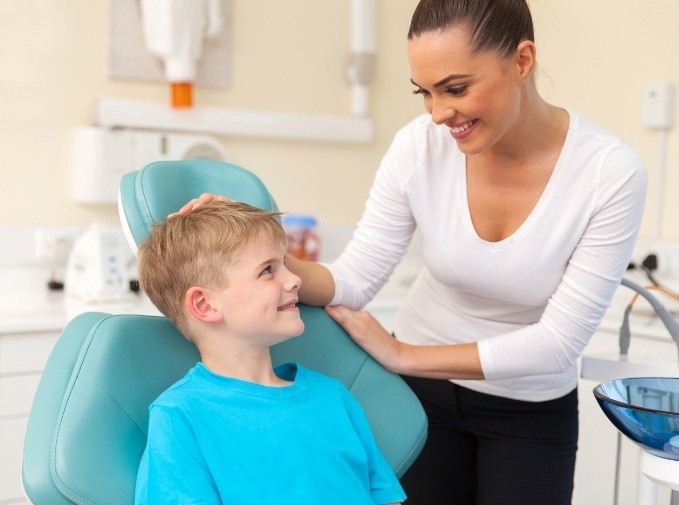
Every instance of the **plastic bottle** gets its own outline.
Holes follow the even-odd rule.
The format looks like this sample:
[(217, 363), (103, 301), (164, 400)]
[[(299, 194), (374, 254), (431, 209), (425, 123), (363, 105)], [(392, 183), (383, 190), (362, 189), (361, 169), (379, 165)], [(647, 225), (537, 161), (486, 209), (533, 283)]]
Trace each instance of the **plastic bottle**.
[(319, 259), (320, 247), (320, 239), (316, 231), (317, 221), (314, 217), (308, 215), (294, 214), (283, 214), (282, 223), (285, 230), (288, 243), (287, 248), (288, 254), (303, 260), (317, 261)]

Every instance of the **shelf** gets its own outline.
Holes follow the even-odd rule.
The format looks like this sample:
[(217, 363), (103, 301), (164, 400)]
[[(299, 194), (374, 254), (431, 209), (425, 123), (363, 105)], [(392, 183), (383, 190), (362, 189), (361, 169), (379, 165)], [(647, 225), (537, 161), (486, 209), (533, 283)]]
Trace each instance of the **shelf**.
[(366, 143), (372, 140), (374, 133), (373, 121), (364, 117), (351, 117), (314, 115), (201, 106), (197, 106), (187, 109), (174, 109), (168, 105), (157, 102), (108, 98), (100, 98), (95, 105), (95, 123), (100, 126), (115, 128), (133, 128), (185, 132), (200, 132), (212, 134), (313, 141), (346, 142)]

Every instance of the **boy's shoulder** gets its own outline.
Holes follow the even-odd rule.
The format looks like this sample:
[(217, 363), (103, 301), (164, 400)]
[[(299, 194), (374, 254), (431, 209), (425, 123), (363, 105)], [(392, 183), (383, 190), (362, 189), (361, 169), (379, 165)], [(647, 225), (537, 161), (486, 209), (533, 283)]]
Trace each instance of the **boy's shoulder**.
[(352, 411), (360, 408), (360, 403), (354, 396), (347, 385), (338, 379), (317, 371), (298, 365), (298, 378), (310, 392), (310, 396), (316, 401), (328, 405), (333, 403), (336, 405), (341, 404), (343, 408)]
[(170, 386), (164, 391), (152, 402), (151, 407), (156, 406), (174, 407), (179, 405), (182, 403), (183, 399), (194, 394), (196, 389), (203, 387), (200, 382), (195, 380), (198, 364), (189, 370), (183, 377)]
[(294, 363), (296, 370), (296, 376), (295, 380), (303, 384), (327, 387), (344, 391), (348, 391), (347, 387), (339, 380), (326, 374), (306, 367), (298, 363)]

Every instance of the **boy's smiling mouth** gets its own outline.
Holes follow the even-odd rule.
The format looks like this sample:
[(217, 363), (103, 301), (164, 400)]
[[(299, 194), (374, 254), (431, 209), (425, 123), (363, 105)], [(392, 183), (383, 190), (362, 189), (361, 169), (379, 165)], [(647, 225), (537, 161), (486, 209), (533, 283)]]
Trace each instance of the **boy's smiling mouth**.
[(282, 311), (286, 310), (295, 309), (296, 307), (297, 300), (295, 300), (293, 301), (288, 303), (277, 308), (278, 311)]

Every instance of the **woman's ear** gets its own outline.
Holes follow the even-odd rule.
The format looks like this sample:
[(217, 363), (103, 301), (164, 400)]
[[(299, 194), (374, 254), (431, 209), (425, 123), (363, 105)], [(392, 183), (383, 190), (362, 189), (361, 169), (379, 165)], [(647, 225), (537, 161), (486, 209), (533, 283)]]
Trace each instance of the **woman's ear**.
[(535, 68), (536, 62), (536, 54), (537, 52), (535, 44), (529, 40), (525, 40), (518, 45), (516, 53), (516, 61), (520, 78), (524, 81), (530, 79)]
[(193, 286), (187, 290), (185, 297), (185, 305), (190, 315), (202, 322), (211, 323), (219, 322), (223, 319), (221, 313), (210, 302), (209, 290), (198, 286)]

